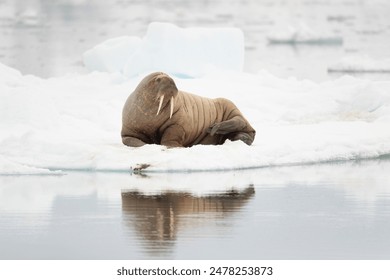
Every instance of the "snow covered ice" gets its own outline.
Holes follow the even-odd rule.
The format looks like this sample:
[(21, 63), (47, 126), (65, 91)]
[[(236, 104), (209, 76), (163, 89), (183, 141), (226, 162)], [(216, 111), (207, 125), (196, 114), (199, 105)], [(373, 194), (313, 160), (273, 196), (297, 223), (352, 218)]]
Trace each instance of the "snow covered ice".
[[(282, 79), (263, 71), (253, 74), (242, 72), (241, 33), (234, 29), (194, 29), (182, 30), (174, 26), (154, 23), (143, 40), (127, 37), (111, 40), (92, 49), (84, 58), (89, 69), (104, 71), (85, 74), (71, 74), (61, 77), (45, 79), (30, 75), (23, 75), (18, 71), (0, 63), (0, 174), (60, 174), (69, 170), (97, 170), (127, 171), (142, 164), (151, 165), (146, 171), (162, 172), (177, 171), (224, 170), (369, 158), (374, 158), (390, 154), (390, 81), (370, 81), (345, 76), (333, 81), (318, 83), (306, 80)], [(179, 89), (207, 97), (224, 97), (232, 100), (257, 131), (256, 138), (252, 146), (248, 146), (241, 142), (228, 142), (221, 146), (200, 146), (170, 149), (156, 145), (149, 145), (139, 148), (132, 148), (122, 145), (120, 136), (122, 108), (126, 99), (146, 73), (156, 67), (172, 75)], [(208, 49), (210, 45), (202, 39), (211, 37), (224, 42), (220, 47), (225, 51), (231, 41), (232, 46), (229, 52), (220, 52), (217, 45), (202, 58), (200, 52), (190, 56), (190, 47)], [(158, 64), (147, 60), (143, 69), (143, 59), (154, 57), (157, 46), (161, 46), (161, 52), (170, 52), (167, 60), (161, 59)], [(224, 57), (229, 64), (220, 64)], [(168, 45), (166, 38), (172, 39)], [(174, 54), (180, 59), (173, 59)]]

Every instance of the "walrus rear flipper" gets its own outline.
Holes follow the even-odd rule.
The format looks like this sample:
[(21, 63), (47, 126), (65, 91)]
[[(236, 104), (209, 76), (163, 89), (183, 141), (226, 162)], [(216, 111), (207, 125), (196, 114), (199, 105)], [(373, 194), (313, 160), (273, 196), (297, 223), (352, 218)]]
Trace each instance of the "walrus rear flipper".
[(228, 137), (228, 139), (232, 141), (236, 141), (240, 140), (244, 142), (245, 144), (250, 145), (253, 143), (254, 139), (254, 133), (250, 134), (243, 132), (239, 132), (241, 133), (233, 134), (233, 135)]
[(229, 120), (214, 124), (208, 128), (207, 132), (212, 136), (216, 134), (222, 135), (226, 135), (226, 138), (232, 141), (240, 140), (248, 145), (252, 144), (254, 140), (255, 132), (247, 123), (244, 118), (240, 116), (236, 116)]
[(247, 123), (242, 117), (238, 116), (237, 116), (233, 118), (219, 123), (214, 124), (208, 128), (207, 132), (211, 135), (217, 134), (221, 134), (223, 135), (228, 134), (234, 132), (244, 131), (247, 127)]

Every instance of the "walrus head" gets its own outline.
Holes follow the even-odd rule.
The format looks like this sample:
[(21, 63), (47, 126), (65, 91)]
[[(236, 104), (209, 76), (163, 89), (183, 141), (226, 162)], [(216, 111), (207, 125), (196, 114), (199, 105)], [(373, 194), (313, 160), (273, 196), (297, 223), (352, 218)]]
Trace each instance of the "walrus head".
[(147, 100), (153, 100), (156, 105), (156, 115), (159, 115), (162, 110), (170, 103), (170, 119), (172, 116), (175, 102), (175, 98), (178, 94), (178, 90), (175, 83), (171, 77), (164, 73), (160, 72), (156, 72), (151, 74), (144, 78), (144, 80), (140, 84), (143, 88), (142, 92), (148, 96)]

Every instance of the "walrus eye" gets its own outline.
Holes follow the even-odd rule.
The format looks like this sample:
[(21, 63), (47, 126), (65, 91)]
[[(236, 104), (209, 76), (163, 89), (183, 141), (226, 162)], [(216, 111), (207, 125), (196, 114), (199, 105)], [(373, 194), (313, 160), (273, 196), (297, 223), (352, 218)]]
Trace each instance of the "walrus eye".
[(161, 80), (161, 78), (159, 76), (157, 79), (156, 77), (156, 82), (160, 82)]

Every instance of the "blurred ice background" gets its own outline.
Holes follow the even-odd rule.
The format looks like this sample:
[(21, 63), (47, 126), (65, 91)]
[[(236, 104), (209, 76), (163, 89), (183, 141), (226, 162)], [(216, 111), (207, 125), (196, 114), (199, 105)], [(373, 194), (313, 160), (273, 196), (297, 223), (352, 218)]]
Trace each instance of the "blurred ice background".
[[(169, 22), (181, 27), (238, 27), (245, 33), (245, 71), (254, 72), (264, 69), (279, 77), (287, 77), (294, 76), (301, 79), (311, 79), (317, 81), (323, 81), (341, 74), (333, 71), (329, 73), (327, 69), (339, 64), (347, 57), (353, 56), (359, 60), (359, 56), (368, 57), (375, 61), (390, 58), (390, 1), (382, 0), (215, 0), (186, 1), (174, 0), (118, 0), (114, 1), (60, 0), (0, 0), (0, 62), (22, 71), (23, 74), (33, 74), (43, 77), (60, 76), (69, 72), (83, 72), (82, 53), (105, 40), (120, 36), (144, 36), (149, 23), (153, 21)], [(328, 38), (337, 40), (311, 42), (307, 43), (277, 44), (270, 42), (270, 38), (308, 38)], [(361, 73), (358, 75), (374, 79), (381, 79), (390, 77), (387, 72), (379, 73)]]

